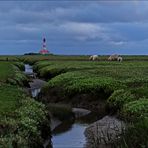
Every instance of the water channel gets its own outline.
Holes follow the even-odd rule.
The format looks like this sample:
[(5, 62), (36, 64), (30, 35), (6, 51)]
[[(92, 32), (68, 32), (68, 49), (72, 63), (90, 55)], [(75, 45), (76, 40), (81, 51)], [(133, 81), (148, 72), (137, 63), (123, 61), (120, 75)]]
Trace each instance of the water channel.
[[(85, 129), (92, 123), (102, 118), (104, 116), (97, 115), (97, 113), (92, 112), (82, 117), (75, 119), (68, 120), (64, 122), (62, 122), (52, 130), (52, 140), (51, 138), (53, 148), (84, 148), (86, 144), (86, 139), (84, 133)], [(32, 97), (36, 97), (46, 82), (40, 79), (39, 79), (32, 77), (32, 81), (30, 83), (30, 87), (32, 95)], [(28, 65), (25, 65), (25, 73), (31, 76), (35, 75), (34, 74), (33, 71), (32, 66)], [(50, 140), (50, 139), (46, 141), (44, 145), (44, 148), (47, 148), (48, 143)]]
[(90, 124), (99, 119), (95, 113), (91, 113), (87, 115), (78, 119), (74, 120), (72, 120), (66, 121), (61, 124), (53, 130), (53, 135), (52, 140), (53, 148), (81, 148), (85, 147), (86, 141), (86, 139), (84, 133), (85, 130)]

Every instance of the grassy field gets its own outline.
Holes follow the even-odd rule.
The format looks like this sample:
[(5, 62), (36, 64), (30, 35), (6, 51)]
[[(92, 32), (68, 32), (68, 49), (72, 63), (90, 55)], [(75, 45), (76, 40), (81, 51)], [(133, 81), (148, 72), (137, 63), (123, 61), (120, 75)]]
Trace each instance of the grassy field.
[[(147, 141), (148, 121), (148, 56), (123, 56), (123, 62), (112, 61), (112, 62), (107, 61), (107, 56), (100, 56), (100, 61), (88, 61), (89, 56), (64, 56), (48, 55), (42, 56), (37, 55), (35, 56), (21, 56), (17, 57), (17, 60), (21, 60), (23, 62), (33, 64), (33, 69), (37, 72), (38, 76), (48, 81), (48, 84), (42, 89), (43, 97), (42, 99), (46, 98), (50, 103), (61, 103), (65, 104), (67, 103), (73, 106), (82, 105), (82, 107), (88, 107), (93, 108), (93, 106), (100, 107), (98, 104), (101, 100), (105, 101), (108, 108), (121, 118), (131, 123), (125, 136), (123, 142), (124, 140), (125, 147), (135, 147), (146, 148), (148, 145)], [(9, 62), (0, 62), (0, 65), (2, 70), (0, 73), (0, 84), (8, 83), (16, 87), (16, 85), (21, 86), (23, 85), (23, 83), (19, 83), (23, 78), (18, 69), (23, 69), (23, 65), (15, 62), (12, 66)], [(10, 98), (6, 95), (7, 99), (4, 98), (0, 100), (3, 103), (5, 99), (7, 105), (13, 110), (17, 106), (17, 96), (14, 95), (16, 99), (12, 99), (9, 103)], [(5, 96), (4, 95), (6, 91), (2, 84), (0, 88), (1, 96)], [(24, 109), (25, 119), (23, 123), (26, 125), (27, 120), (26, 114)], [(6, 106), (0, 110), (7, 110), (7, 106)], [(126, 137), (127, 134), (130, 138), (130, 142)], [(33, 121), (31, 125), (36, 126)], [(7, 85), (8, 89), (10, 87), (11, 92), (11, 87)], [(15, 88), (12, 88), (12, 92), (13, 92)], [(42, 111), (44, 107), (40, 107)], [(16, 105), (10, 105), (11, 103)], [(134, 143), (134, 146), (130, 145)]]
[[(111, 62), (107, 61), (102, 61), (107, 57), (102, 57), (102, 60), (93, 62), (84, 60), (85, 56), (80, 60), (73, 60), (62, 61), (58, 59), (53, 61), (48, 60), (36, 62), (34, 65), (34, 68), (40, 77), (45, 78), (50, 81), (48, 83), (44, 88), (44, 92), (45, 90), (49, 91), (51, 89), (57, 89), (57, 94), (59, 101), (64, 99), (64, 97), (69, 97), (69, 101), (74, 94), (95, 93), (103, 91), (104, 92), (110, 94), (110, 98), (106, 98), (108, 103), (110, 107), (118, 109), (121, 116), (126, 114), (125, 119), (128, 115), (130, 119), (131, 112), (135, 112), (135, 119), (136, 117), (136, 111), (132, 108), (129, 107), (132, 101), (137, 101), (142, 102), (142, 100), (147, 100), (137, 106), (137, 111), (143, 104), (146, 109), (147, 110), (141, 111), (141, 116), (146, 113), (147, 116), (148, 112), (148, 99), (147, 101), (148, 95), (148, 56), (127, 56), (125, 61), (121, 62), (117, 62), (115, 61)], [(58, 97), (59, 89), (61, 90)]]
[(49, 81), (42, 91), (42, 94), (48, 94), (43, 97), (47, 97), (47, 101), (52, 102), (56, 102), (69, 103), (74, 106), (80, 104), (84, 105), (84, 107), (88, 105), (92, 106), (93, 102), (95, 106), (103, 99), (106, 100), (107, 106), (113, 111), (121, 118), (133, 124), (131, 125), (126, 134), (132, 137), (129, 142), (125, 135), (123, 142), (125, 147), (128, 145), (127, 147), (147, 147), (148, 145), (147, 141), (148, 139), (147, 133), (148, 129), (148, 93), (148, 56), (125, 56), (123, 62), (112, 61), (112, 62), (107, 61), (105, 56), (100, 57), (100, 61), (93, 62), (88, 60), (88, 57), (85, 56), (77, 60), (77, 56), (75, 60), (66, 58), (63, 61), (59, 58), (52, 60), (49, 58), (48, 60), (36, 62), (34, 65), (34, 69), (39, 74), (37, 75)]
[(11, 64), (7, 62), (0, 62), (0, 82), (3, 82), (7, 80), (8, 78), (13, 76), (13, 68)]
[(3, 56), (5, 55), (0, 55), (0, 61), (19, 61), (19, 60), (18, 56), (10, 56), (12, 55), (8, 56), (10, 55)]
[[(47, 60), (50, 61), (88, 61), (89, 57), (89, 55), (84, 55), (86, 56), (82, 55), (32, 55), (34, 56), (30, 55), (25, 55), (23, 56), (19, 56), (15, 57), (15, 58), (23, 61), (27, 63), (34, 64), (35, 62)], [(148, 61), (148, 57), (143, 55), (144, 56), (138, 56), (134, 55), (132, 56), (124, 55), (122, 56), (124, 61)], [(107, 61), (107, 60), (109, 56), (110, 55), (99, 55), (99, 61)], [(13, 56), (12, 60), (14, 58)]]
[[(17, 147), (34, 147), (41, 146), (43, 140), (41, 136), (42, 134), (41, 130), (42, 126), (40, 125), (45, 124), (45, 129), (47, 126), (48, 130), (48, 133), (50, 136), (50, 132), (49, 121), (46, 116), (47, 116), (46, 110), (44, 105), (26, 96), (22, 88), (28, 84), (28, 79), (25, 75), (21, 70), (24, 70), (24, 64), (20, 62), (12, 61), (11, 62), (6, 60), (7, 61), (0, 61), (0, 148)], [(12, 60), (15, 57), (11, 57)]]
[(22, 92), (20, 91), (19, 87), (24, 85), (28, 80), (27, 78), (20, 69), (23, 67), (21, 66), (25, 67), (21, 64), (23, 63), (12, 62), (14, 63), (7, 61), (1, 61), (0, 64), (0, 113), (13, 112), (17, 107), (18, 101), (21, 96)]
[[(20, 97), (21, 99), (21, 93), (19, 89), (18, 88), (19, 84), (23, 85), (23, 83), (28, 81), (26, 76), (17, 68), (23, 66), (21, 65), (23, 64), (19, 63), (14, 62), (12, 65), (12, 62), (8, 62), (2, 61), (0, 63), (0, 113), (12, 112), (13, 111), (17, 108), (18, 100)], [(15, 66), (18, 65), (18, 66), (19, 67)], [(9, 85), (12, 84), (14, 85)]]
[(12, 113), (18, 106), (19, 99), (21, 98), (21, 91), (18, 91), (20, 90), (16, 87), (8, 85), (3, 85), (1, 86), (0, 87), (0, 114), (3, 114)]

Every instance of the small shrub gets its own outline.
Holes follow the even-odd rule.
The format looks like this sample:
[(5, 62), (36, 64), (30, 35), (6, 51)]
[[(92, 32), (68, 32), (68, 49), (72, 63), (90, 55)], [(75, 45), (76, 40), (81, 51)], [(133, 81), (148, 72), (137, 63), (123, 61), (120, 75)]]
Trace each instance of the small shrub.
[[(137, 99), (146, 97), (147, 99), (148, 97), (148, 86), (141, 86), (142, 87), (133, 88), (131, 91), (135, 96)], [(146, 84), (148, 85), (148, 83)]]
[(147, 148), (148, 146), (148, 133), (147, 135), (148, 131), (148, 118), (144, 118), (146, 119), (139, 120), (138, 122), (129, 124), (129, 126), (128, 124), (126, 130), (123, 134), (121, 140), (121, 148)]
[(125, 116), (123, 117), (131, 120), (136, 120), (140, 118), (143, 118), (148, 117), (148, 99), (142, 98), (141, 99), (134, 101), (128, 103), (124, 105), (122, 110), (121, 111), (122, 116)]
[(26, 70), (25, 69), (25, 67), (24, 63), (20, 62), (15, 62), (12, 64), (16, 66), (22, 71)]
[(113, 92), (111, 96), (109, 97), (107, 101), (110, 107), (113, 108), (119, 109), (123, 107), (122, 106), (126, 103), (130, 102), (134, 100), (134, 95), (132, 95), (130, 91), (122, 89), (121, 90), (117, 90)]
[(86, 92), (93, 93), (98, 92), (101, 90), (103, 90), (105, 93), (110, 94), (110, 93), (118, 88), (122, 87), (124, 88), (125, 86), (119, 81), (114, 80), (113, 78), (105, 77), (98, 77), (91, 74), (86, 73), (82, 71), (77, 71), (73, 72), (68, 72), (55, 77), (48, 82), (48, 86), (46, 84), (46, 87), (61, 87), (66, 96), (81, 93), (88, 93)]
[[(12, 64), (13, 70), (13, 76), (9, 77), (9, 79), (8, 77), (6, 82), (12, 85), (27, 86), (28, 86), (28, 84), (29, 78), (21, 71), (20, 70), (17, 66), (13, 65)], [(16, 64), (15, 62), (14, 64)]]
[[(42, 143), (43, 145), (43, 140), (41, 130), (42, 127), (41, 126), (43, 122), (49, 123), (49, 121), (47, 117), (47, 113), (44, 105), (32, 99), (28, 98), (24, 98), (21, 100), (20, 107), (19, 106), (17, 110), (15, 110), (15, 117), (12, 116), (8, 117), (2, 118), (2, 126), (0, 123), (0, 127), (6, 127), (5, 129), (3, 128), (3, 133), (0, 138), (0, 144), (1, 144), (6, 147), (40, 147)], [(50, 128), (48, 125), (48, 133), (50, 136)]]

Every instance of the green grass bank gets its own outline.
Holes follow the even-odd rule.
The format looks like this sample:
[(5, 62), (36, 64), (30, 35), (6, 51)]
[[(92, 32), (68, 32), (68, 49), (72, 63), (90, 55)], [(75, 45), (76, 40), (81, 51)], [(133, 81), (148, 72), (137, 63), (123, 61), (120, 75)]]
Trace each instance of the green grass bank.
[(23, 89), (23, 87), (28, 85), (29, 80), (27, 76), (26, 77), (22, 71), (23, 69), (24, 71), (24, 64), (20, 62), (13, 61), (0, 61), (0, 116), (0, 147), (5, 148), (11, 147), (15, 148), (17, 147), (21, 148), (28, 147), (26, 148), (33, 147), (42, 147), (43, 142), (47, 135), (50, 135), (50, 130), (49, 123), (50, 118), (46, 110), (46, 108), (43, 104), (36, 101), (26, 95)]
[[(133, 141), (136, 143), (132, 146), (143, 147), (147, 147), (147, 132), (148, 104), (148, 56), (125, 56), (125, 60), (120, 63), (115, 61), (113, 62), (106, 61), (105, 58), (95, 62), (89, 61), (87, 59), (75, 60), (51, 60), (39, 61), (34, 64), (34, 68), (40, 77), (48, 80), (48, 84), (43, 88), (41, 95), (42, 99), (46, 102), (53, 103), (65, 103), (74, 106), (90, 108), (97, 107), (98, 109), (103, 106), (104, 103), (111, 113), (112, 112), (117, 115), (128, 123), (128, 130), (125, 135), (130, 135), (132, 141), (130, 141), (124, 136), (123, 142), (125, 146), (130, 147)], [(102, 104), (99, 102), (105, 102)], [(137, 134), (138, 131), (139, 137)], [(141, 137), (145, 136), (145, 138)]]

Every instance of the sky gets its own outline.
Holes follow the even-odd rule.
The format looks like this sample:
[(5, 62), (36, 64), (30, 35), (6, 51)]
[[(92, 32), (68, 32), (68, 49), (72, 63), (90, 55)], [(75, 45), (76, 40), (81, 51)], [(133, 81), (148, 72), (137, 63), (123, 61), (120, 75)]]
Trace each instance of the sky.
[(134, 0), (129, 1), (109, 0), (99, 1), (80, 0), (41, 0), (43, 1), (36, 0), (28, 1), (30, 0), (4, 1), (0, 0), (0, 54), (22, 54), (30, 52), (38, 52), (42, 47), (42, 40), (45, 36), (47, 43), (47, 47), (50, 52), (54, 54), (75, 55), (87, 55), (96, 54), (100, 55), (111, 54), (115, 53), (118, 54), (148, 55), (148, 1)]

